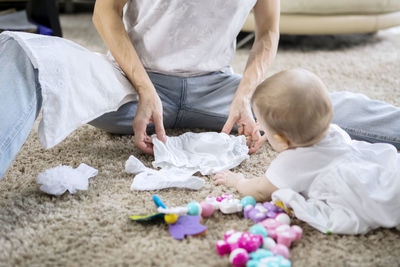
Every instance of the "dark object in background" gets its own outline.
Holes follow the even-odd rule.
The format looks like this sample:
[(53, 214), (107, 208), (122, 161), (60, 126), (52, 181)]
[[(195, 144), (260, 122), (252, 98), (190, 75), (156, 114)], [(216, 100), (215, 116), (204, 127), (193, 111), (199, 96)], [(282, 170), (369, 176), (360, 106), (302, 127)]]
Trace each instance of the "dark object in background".
[(0, 11), (2, 11), (13, 8), (13, 9), (20, 10), (25, 9), (27, 4), (28, 0), (0, 0)]
[(30, 20), (38, 24), (49, 28), (53, 31), (52, 35), (62, 37), (62, 31), (60, 26), (58, 10), (56, 0), (30, 0), (27, 5), (27, 12), (29, 20)]
[(82, 7), (76, 7), (76, 4), (84, 4), (87, 6), (86, 9), (87, 10), (89, 6), (91, 10), (92, 10), (95, 3), (95, 0), (63, 0), (64, 6), (64, 11), (67, 13), (73, 13), (78, 10), (82, 9)]

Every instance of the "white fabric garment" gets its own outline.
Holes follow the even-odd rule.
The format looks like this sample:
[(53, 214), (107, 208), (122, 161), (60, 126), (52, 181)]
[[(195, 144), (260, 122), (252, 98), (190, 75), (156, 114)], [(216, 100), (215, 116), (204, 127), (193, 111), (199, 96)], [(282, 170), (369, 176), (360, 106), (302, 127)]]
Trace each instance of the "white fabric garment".
[(76, 193), (77, 190), (88, 190), (88, 179), (89, 179), (97, 175), (98, 171), (95, 169), (83, 163), (75, 169), (69, 166), (61, 165), (54, 168), (49, 169), (39, 174), (38, 177), (37, 183), (41, 184), (40, 189), (44, 192), (48, 194), (56, 195), (60, 195), (68, 190), (72, 194)]
[(0, 36), (1, 40), (12, 38), (16, 40), (26, 53), (34, 67), (38, 70), (43, 99), (43, 116), (39, 126), (39, 138), (44, 148), (48, 149), (60, 142), (78, 127), (108, 112), (114, 111), (127, 102), (137, 100), (137, 94), (129, 81), (118, 69), (107, 56), (92, 52), (66, 39), (20, 32), (2, 32)]
[(197, 1), (163, 0), (150, 1), (146, 0), (129, 0), (124, 9), (124, 24), (130, 38), (145, 68), (149, 71), (181, 76), (192, 76), (221, 70), (229, 66), (235, 53), (236, 38), (256, 0), (207, 0)]
[(145, 167), (138, 159), (131, 155), (125, 164), (125, 171), (136, 175), (131, 186), (131, 190), (155, 190), (173, 187), (182, 188), (187, 188), (197, 190), (204, 186), (205, 180), (192, 175), (195, 172), (177, 168), (170, 168), (158, 170), (155, 170)]
[(321, 231), (345, 234), (352, 234), (365, 233), (370, 230), (379, 227), (391, 228), (400, 224), (400, 156), (393, 145), (385, 144), (371, 144), (366, 142), (351, 140), (347, 133), (335, 125), (331, 125), (325, 138), (313, 146), (293, 149), (282, 152), (271, 164), (266, 173), (268, 179), (280, 189), (272, 194), (273, 201), (280, 200), (293, 209), (296, 216)]
[(165, 144), (159, 140), (153, 134), (152, 139), (154, 146), (154, 155), (155, 159), (152, 164), (156, 168), (169, 168), (176, 167), (195, 172), (200, 171), (202, 175), (207, 175), (236, 167), (244, 160), (249, 158), (248, 153), (245, 136), (233, 136), (222, 133), (212, 132), (208, 132), (196, 133), (188, 132), (179, 136), (173, 137), (168, 137)]

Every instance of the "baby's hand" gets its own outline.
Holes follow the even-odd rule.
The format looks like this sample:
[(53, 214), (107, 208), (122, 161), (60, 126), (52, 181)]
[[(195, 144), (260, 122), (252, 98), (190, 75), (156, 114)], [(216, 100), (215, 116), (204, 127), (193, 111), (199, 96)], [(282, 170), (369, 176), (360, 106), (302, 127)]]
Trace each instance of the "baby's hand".
[(215, 185), (225, 185), (229, 187), (236, 187), (239, 181), (243, 179), (245, 179), (244, 178), (243, 174), (239, 173), (234, 173), (228, 170), (224, 170), (226, 171), (219, 172), (214, 175), (214, 180)]

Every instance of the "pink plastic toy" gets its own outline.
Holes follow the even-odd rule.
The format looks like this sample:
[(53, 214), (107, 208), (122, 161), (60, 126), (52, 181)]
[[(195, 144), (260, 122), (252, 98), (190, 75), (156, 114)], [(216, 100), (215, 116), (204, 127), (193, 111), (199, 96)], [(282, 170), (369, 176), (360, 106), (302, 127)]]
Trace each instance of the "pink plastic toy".
[(245, 249), (246, 251), (251, 252), (255, 251), (261, 246), (263, 242), (263, 238), (261, 235), (253, 234), (252, 234), (248, 232), (244, 232), (241, 236), (238, 241), (238, 246), (241, 248)]
[(266, 239), (263, 243), (263, 247), (271, 250), (274, 255), (281, 255), (287, 258), (289, 257), (289, 249), (292, 243), (293, 242), (300, 239), (302, 236), (302, 230), (299, 226), (295, 225), (291, 226), (282, 221), (278, 221), (274, 219), (267, 219), (259, 223), (266, 228), (269, 238), (273, 238), (276, 242), (276, 245), (274, 246), (272, 241)]
[(290, 256), (289, 250), (288, 247), (285, 246), (281, 244), (277, 244), (275, 247), (271, 248), (271, 252), (275, 255), (280, 255), (288, 259)]
[(203, 200), (200, 204), (200, 205), (202, 209), (201, 216), (204, 217), (210, 217), (214, 212), (214, 207), (211, 203), (204, 201)]
[(217, 241), (216, 245), (216, 249), (219, 255), (223, 255), (228, 254), (235, 250), (235, 249), (240, 248), (245, 249), (249, 253), (257, 250), (263, 243), (263, 237), (260, 235), (251, 234), (247, 232), (236, 232), (235, 230), (231, 230), (226, 232), (224, 236), (224, 240)]
[(245, 249), (241, 248), (235, 248), (237, 249), (233, 250), (229, 257), (229, 260), (232, 265), (236, 267), (242, 267), (246, 266), (247, 261), (250, 259), (248, 252)]
[(226, 193), (226, 194), (223, 195), (216, 198), (217, 203), (218, 202), (221, 202), (225, 199), (231, 199), (233, 198), (232, 195)]

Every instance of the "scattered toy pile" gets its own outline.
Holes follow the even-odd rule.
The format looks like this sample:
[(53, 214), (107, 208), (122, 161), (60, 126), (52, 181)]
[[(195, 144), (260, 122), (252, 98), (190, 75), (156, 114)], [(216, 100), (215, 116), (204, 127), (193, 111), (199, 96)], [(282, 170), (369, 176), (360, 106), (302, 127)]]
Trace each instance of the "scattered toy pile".
[(219, 255), (223, 256), (230, 253), (229, 260), (232, 265), (237, 267), (244, 266), (252, 267), (259, 266), (280, 266), (284, 267), (291, 266), (291, 262), (288, 259), (290, 255), (288, 250), (293, 242), (300, 239), (302, 235), (302, 230), (298, 225), (290, 226), (290, 217), (286, 214), (284, 209), (270, 202), (260, 203), (256, 203), (252, 197), (247, 196), (240, 201), (246, 218), (251, 219), (258, 224), (253, 225), (248, 232), (238, 232), (234, 230), (227, 231), (224, 236), (224, 240), (217, 241), (216, 248)]
[(230, 254), (229, 259), (233, 266), (239, 267), (244, 266), (252, 267), (259, 266), (267, 266), (284, 267), (291, 266), (289, 259), (289, 248), (293, 242), (300, 239), (302, 235), (302, 229), (296, 225), (290, 226), (290, 218), (287, 210), (282, 203), (275, 203), (269, 202), (261, 203), (257, 203), (253, 197), (247, 196), (240, 200), (233, 198), (229, 193), (218, 197), (209, 196), (202, 202), (191, 202), (184, 206), (167, 208), (157, 196), (153, 195), (153, 200), (157, 208), (157, 212), (150, 215), (130, 216), (129, 218), (134, 221), (145, 221), (157, 218), (163, 218), (166, 223), (169, 224), (169, 232), (174, 238), (179, 240), (189, 235), (199, 235), (204, 234), (208, 228), (200, 223), (202, 217), (210, 217), (216, 210), (220, 210), (223, 214), (229, 214), (243, 211), (245, 218), (253, 220), (256, 224), (251, 227), (248, 232), (238, 232), (234, 230), (227, 231), (224, 236), (224, 240), (217, 241), (216, 248), (219, 255), (223, 255)]

